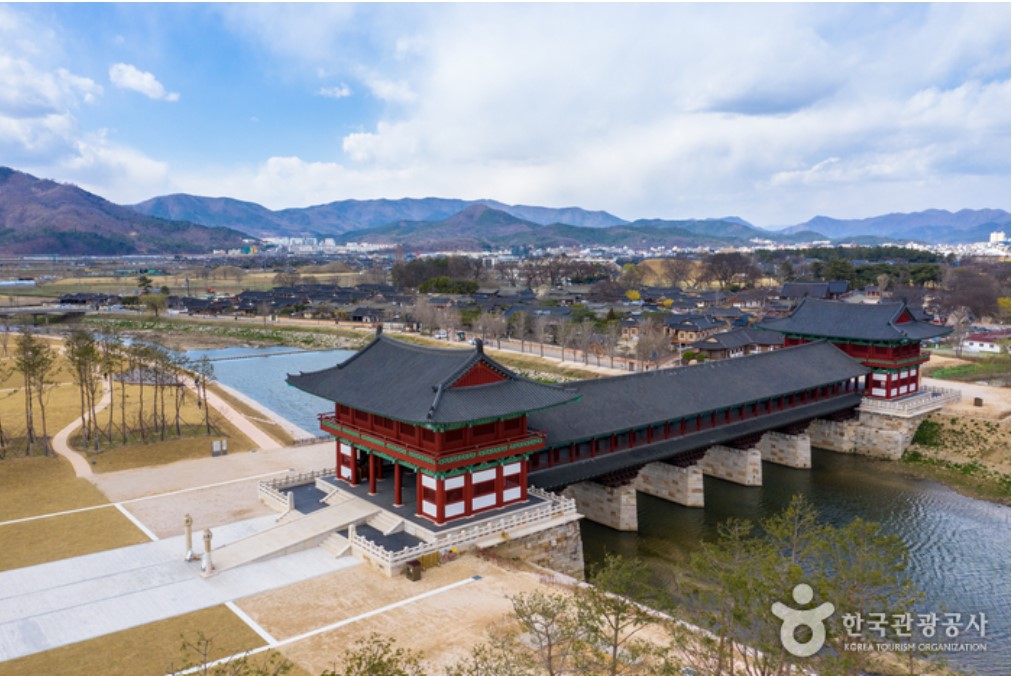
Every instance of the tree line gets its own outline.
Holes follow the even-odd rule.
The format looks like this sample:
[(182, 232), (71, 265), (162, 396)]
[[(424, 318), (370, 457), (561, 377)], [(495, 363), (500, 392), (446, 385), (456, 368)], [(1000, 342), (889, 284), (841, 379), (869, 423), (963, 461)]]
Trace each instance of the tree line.
[[(6, 381), (14, 372), (23, 376), (24, 446), (19, 449), (0, 421), (0, 460), (11, 450), (22, 450), (25, 456), (52, 454), (52, 443), (47, 420), (49, 394), (58, 383), (56, 378), (66, 367), (77, 392), (82, 426), (77, 438), (82, 447), (95, 453), (114, 446), (137, 442), (165, 441), (168, 437), (180, 437), (187, 433), (182, 423), (181, 410), (188, 394), (186, 379), (194, 379), (199, 404), (203, 409), (203, 426), (207, 436), (215, 431), (206, 402), (208, 381), (214, 378), (213, 364), (205, 357), (194, 362), (155, 345), (137, 343), (127, 344), (113, 332), (97, 336), (82, 330), (73, 330), (63, 343), (65, 364), (61, 365), (59, 351), (51, 342), (25, 329), (15, 339), (11, 359), (0, 367), (0, 380)], [(109, 396), (105, 418), (98, 411), (103, 396)], [(127, 400), (134, 395), (137, 408), (128, 415)], [(5, 330), (2, 348), (8, 354), (9, 334)], [(127, 395), (127, 385), (136, 385), (135, 394)]]

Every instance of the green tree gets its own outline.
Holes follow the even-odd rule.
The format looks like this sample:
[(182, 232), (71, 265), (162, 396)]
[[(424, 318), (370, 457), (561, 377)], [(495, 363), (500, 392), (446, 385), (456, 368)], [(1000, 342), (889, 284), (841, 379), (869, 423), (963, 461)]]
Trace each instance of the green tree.
[[(749, 520), (733, 519), (721, 526), (718, 541), (704, 544), (690, 563), (699, 580), (693, 605), (702, 609), (702, 621), (715, 636), (692, 654), (692, 665), (704, 673), (721, 674), (742, 673), (783, 674), (794, 665), (819, 673), (855, 674), (874, 669), (871, 655), (842, 649), (848, 638), (843, 623), (846, 613), (899, 612), (910, 609), (919, 597), (905, 573), (909, 556), (901, 539), (884, 533), (878, 524), (857, 520), (841, 528), (820, 522), (814, 507), (796, 495), (786, 509), (770, 518), (761, 521), (758, 528)], [(780, 623), (769, 611), (775, 601), (793, 605), (792, 592), (797, 584), (808, 584), (815, 592), (815, 603), (832, 602), (838, 610), (827, 621), (827, 648), (801, 661), (785, 651), (780, 639)]]
[(856, 277), (854, 269), (852, 265), (849, 261), (842, 259), (832, 259), (825, 264), (822, 273), (823, 278), (828, 281), (833, 280), (846, 280), (852, 285), (854, 284)]
[(581, 616), (589, 632), (591, 644), (607, 650), (606, 671), (613, 676), (638, 663), (640, 657), (649, 650), (648, 645), (634, 638), (640, 631), (656, 623), (657, 615), (649, 610), (648, 605), (659, 605), (663, 600), (655, 586), (651, 584), (646, 566), (641, 560), (624, 558), (608, 553), (602, 563), (591, 571), (590, 585), (580, 591), (577, 601)]
[(140, 290), (142, 294), (150, 293), (153, 286), (153, 281), (146, 274), (141, 274), (137, 279), (137, 285)]
[(515, 633), (509, 633), (499, 628), (494, 628), (488, 632), (488, 638), (472, 647), (469, 655), (445, 670), (445, 676), (540, 676), (543, 672), (538, 668), (538, 664), (520, 644)]
[(395, 646), (395, 639), (372, 633), (367, 637), (359, 640), (343, 655), (343, 669), (323, 671), (321, 676), (426, 676), (421, 664), (421, 654), (413, 650)]
[(96, 451), (99, 447), (99, 427), (95, 411), (97, 394), (100, 383), (98, 370), (100, 354), (94, 339), (89, 333), (79, 329), (72, 332), (65, 342), (65, 353), (70, 365), (73, 379), (78, 388), (80, 400), (80, 410), (83, 423), (83, 438), (86, 447), (93, 444)]
[(35, 413), (38, 409), (42, 430), (43, 452), (48, 455), (50, 448), (45, 411), (48, 389), (52, 382), (51, 378), (56, 370), (56, 353), (48, 342), (34, 336), (31, 332), (26, 330), (20, 334), (16, 343), (14, 365), (16, 370), (22, 374), (24, 381), (23, 390), (25, 402), (26, 442), (26, 455), (31, 454), (39, 440), (35, 432)]
[(527, 633), (538, 657), (539, 666), (551, 676), (568, 672), (587, 637), (587, 629), (580, 621), (579, 610), (572, 595), (552, 593), (548, 594), (535, 591), (510, 597), (516, 619)]
[(146, 293), (141, 296), (141, 300), (145, 306), (149, 311), (153, 312), (156, 318), (160, 317), (160, 313), (166, 309), (168, 305), (168, 300), (167, 295), (150, 293)]

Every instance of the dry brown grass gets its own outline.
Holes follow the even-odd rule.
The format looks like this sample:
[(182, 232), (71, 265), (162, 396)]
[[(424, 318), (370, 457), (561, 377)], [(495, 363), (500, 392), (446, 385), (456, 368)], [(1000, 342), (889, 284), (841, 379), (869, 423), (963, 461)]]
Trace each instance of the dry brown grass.
[(108, 502), (106, 496), (88, 480), (76, 478), (69, 461), (61, 457), (43, 457), (15, 458), (10, 457), (0, 462), (0, 520), (9, 520), (103, 504)]
[(15, 524), (0, 525), (0, 571), (44, 563), (150, 541), (138, 528), (113, 506)]
[[(184, 652), (181, 648), (184, 639), (193, 642), (201, 632), (211, 641), (208, 659), (214, 660), (263, 646), (263, 640), (226, 607), (221, 605), (148, 624), (3, 663), (0, 671), (11, 676), (33, 676), (53, 674), (100, 674), (107, 676), (161, 675), (187, 664), (196, 664), (198, 658), (191, 652)], [(261, 657), (253, 656), (251, 661)]]
[[(11, 452), (16, 455), (23, 450), (23, 440), (26, 435), (24, 385), (24, 377), (13, 368), (13, 357), (0, 357), (0, 369), (11, 369), (6, 378), (0, 381), (0, 421), (3, 425), (4, 435), (12, 447)], [(50, 378), (54, 384), (48, 387), (44, 395), (47, 430), (50, 437), (81, 415), (77, 386), (73, 383), (69, 366), (65, 358), (60, 354)], [(36, 434), (42, 436), (41, 413), (38, 407), (37, 396), (33, 395), (34, 423)], [(9, 347), (13, 351), (14, 336)]]
[[(137, 429), (137, 421), (140, 408), (140, 388), (136, 385), (127, 385), (125, 413), (128, 427), (134, 430), (128, 436), (128, 445), (122, 445), (121, 426), (121, 388), (116, 384), (113, 405), (113, 447), (109, 447), (105, 438), (100, 439), (100, 452), (87, 451), (95, 472), (107, 472), (168, 463), (186, 459), (205, 457), (210, 454), (211, 440), (227, 439), (229, 453), (246, 452), (255, 447), (250, 439), (213, 409), (210, 414), (212, 434), (208, 437), (204, 423), (204, 409), (197, 406), (195, 394), (187, 389), (180, 411), (182, 437), (175, 437), (173, 393), (167, 393), (166, 409), (167, 425), (164, 442), (154, 427), (151, 415), (153, 411), (153, 388), (145, 387), (144, 401), (147, 433), (147, 442), (142, 440)], [(106, 430), (110, 409), (106, 409), (97, 415), (101, 429)], [(73, 446), (83, 451), (85, 444), (78, 433), (70, 440)]]

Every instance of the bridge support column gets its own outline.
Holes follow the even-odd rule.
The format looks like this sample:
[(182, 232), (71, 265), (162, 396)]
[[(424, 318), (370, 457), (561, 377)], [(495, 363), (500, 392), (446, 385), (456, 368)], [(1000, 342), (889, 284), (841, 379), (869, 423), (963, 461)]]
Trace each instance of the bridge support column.
[(636, 488), (631, 484), (615, 487), (606, 486), (593, 482), (583, 482), (568, 486), (562, 494), (576, 501), (577, 509), (587, 519), (619, 531), (638, 531), (636, 495)]
[(764, 434), (757, 445), (763, 461), (800, 469), (811, 469), (811, 438), (807, 433), (795, 434), (788, 434), (772, 431)]
[(661, 499), (688, 507), (704, 507), (703, 473), (698, 466), (679, 467), (662, 463), (649, 463), (640, 471), (633, 485), (636, 490)]
[(718, 445), (709, 448), (704, 456), (697, 464), (703, 474), (747, 486), (762, 486), (762, 457), (758, 448), (743, 450)]

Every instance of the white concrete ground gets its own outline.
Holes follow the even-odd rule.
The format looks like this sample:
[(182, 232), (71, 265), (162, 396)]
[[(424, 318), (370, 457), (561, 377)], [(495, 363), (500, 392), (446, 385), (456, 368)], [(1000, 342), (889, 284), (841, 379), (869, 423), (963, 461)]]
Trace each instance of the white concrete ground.
[[(199, 577), (199, 562), (184, 562), (184, 537), (180, 536), (157, 541), (0, 573), (0, 662), (111, 633), (275, 589), (358, 564), (357, 560), (348, 556), (336, 559), (317, 548), (247, 565), (206, 578)], [(265, 516), (215, 529), (213, 543), (216, 547), (274, 526), (276, 516)], [(202, 550), (201, 532), (194, 532), (194, 549)]]

